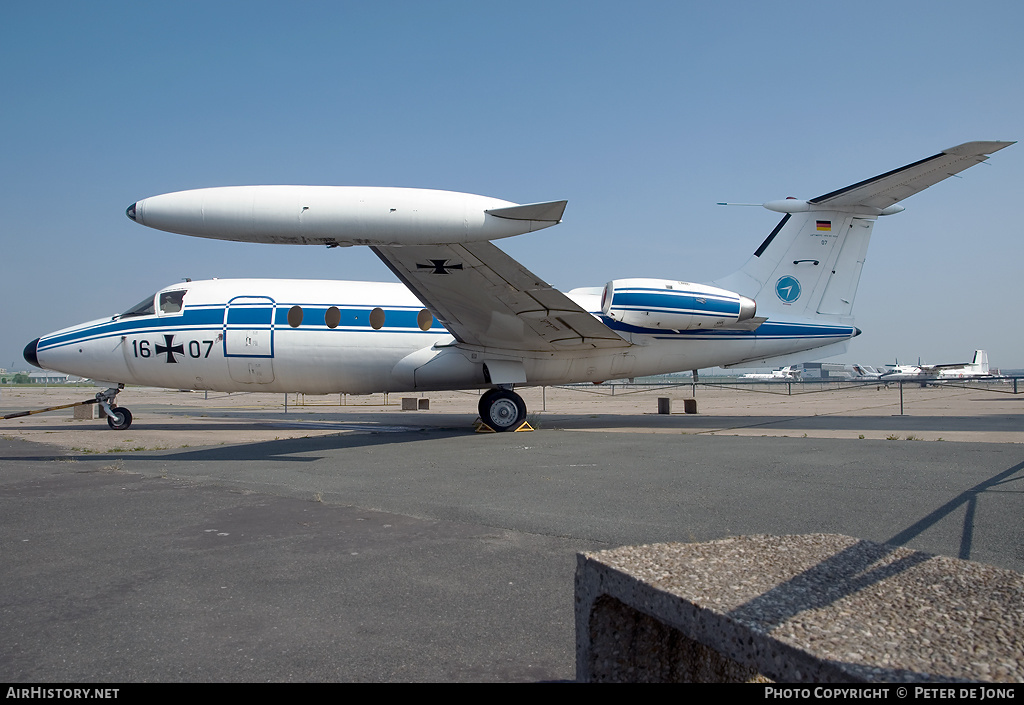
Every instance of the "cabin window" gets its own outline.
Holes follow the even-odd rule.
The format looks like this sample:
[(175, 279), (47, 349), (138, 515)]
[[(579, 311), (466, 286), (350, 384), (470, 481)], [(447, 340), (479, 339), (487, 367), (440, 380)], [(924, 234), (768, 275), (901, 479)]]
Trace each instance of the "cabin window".
[(427, 331), (431, 329), (433, 322), (433, 315), (426, 309), (422, 309), (417, 316), (417, 323), (419, 328), (424, 331)]
[(370, 313), (369, 319), (371, 327), (376, 330), (380, 330), (383, 326), (385, 321), (385, 313), (383, 309), (379, 307), (373, 309)]
[(164, 292), (159, 295), (159, 309), (161, 314), (179, 313), (182, 309), (183, 305), (183, 301), (186, 291), (184, 290)]
[(330, 306), (325, 313), (325, 323), (329, 328), (334, 329), (339, 325), (341, 317), (340, 310), (335, 306)]
[(137, 317), (141, 316), (154, 315), (155, 313), (154, 303), (155, 295), (151, 295), (120, 315), (121, 318)]
[(301, 325), (303, 318), (303, 310), (301, 306), (295, 305), (288, 310), (287, 319), (289, 326), (296, 328)]

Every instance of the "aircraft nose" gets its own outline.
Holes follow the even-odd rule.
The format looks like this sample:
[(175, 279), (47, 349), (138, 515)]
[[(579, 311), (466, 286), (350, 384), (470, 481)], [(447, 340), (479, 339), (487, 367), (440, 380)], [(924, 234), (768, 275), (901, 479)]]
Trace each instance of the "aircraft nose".
[(37, 348), (40, 338), (37, 338), (29, 343), (24, 349), (23, 354), (25, 360), (34, 367), (41, 367), (39, 364), (37, 354)]
[(136, 221), (136, 215), (137, 203), (132, 203), (126, 210), (126, 214), (131, 220)]

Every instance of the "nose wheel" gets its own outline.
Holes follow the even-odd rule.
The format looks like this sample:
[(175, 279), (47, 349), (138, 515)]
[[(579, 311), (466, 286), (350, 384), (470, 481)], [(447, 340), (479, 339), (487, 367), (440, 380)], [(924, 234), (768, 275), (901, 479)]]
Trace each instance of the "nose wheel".
[(113, 407), (110, 411), (107, 417), (108, 426), (112, 429), (117, 430), (126, 430), (131, 426), (132, 420), (132, 414), (127, 408), (121, 407)]
[(525, 403), (521, 397), (511, 390), (499, 388), (490, 390), (481, 396), (478, 406), (479, 415), (484, 424), (497, 432), (514, 431), (525, 423), (527, 411)]

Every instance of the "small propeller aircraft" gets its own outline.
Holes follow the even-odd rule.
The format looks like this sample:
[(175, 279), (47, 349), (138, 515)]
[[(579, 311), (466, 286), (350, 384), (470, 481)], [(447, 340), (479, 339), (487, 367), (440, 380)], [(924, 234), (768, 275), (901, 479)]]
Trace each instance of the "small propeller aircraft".
[(930, 381), (937, 381), (991, 377), (988, 355), (985, 350), (976, 350), (972, 362), (925, 365), (920, 363), (916, 365), (901, 365), (897, 363), (892, 369), (880, 375), (880, 379), (890, 381), (908, 381), (926, 378)]
[(98, 380), (104, 390), (95, 396), (112, 429), (128, 429), (133, 416), (115, 400), (126, 384), (203, 390), (326, 393), (410, 392), (473, 388), (486, 389), (477, 406), (483, 422), (495, 431), (517, 430), (525, 422), (526, 406), (514, 387), (591, 382), (720, 366), (789, 364), (794, 354), (822, 347), (821, 355), (839, 354), (860, 330), (853, 326), (852, 308), (875, 219), (902, 211), (899, 201), (982, 161), (1013, 142), (968, 142), (914, 163), (809, 200), (788, 199), (762, 204), (784, 216), (736, 273), (710, 284), (658, 279), (617, 279), (601, 287), (557, 291), (490, 242), (552, 226), (561, 221), (566, 201), (520, 205), (484, 196), (418, 189), (311, 186), (250, 186), (201, 189), (148, 197), (128, 207), (127, 216), (142, 225), (186, 235), (249, 242), (370, 247), (402, 283), (254, 279), (194, 281), (169, 285), (122, 313), (50, 333), (27, 344), (23, 355), (32, 365)]

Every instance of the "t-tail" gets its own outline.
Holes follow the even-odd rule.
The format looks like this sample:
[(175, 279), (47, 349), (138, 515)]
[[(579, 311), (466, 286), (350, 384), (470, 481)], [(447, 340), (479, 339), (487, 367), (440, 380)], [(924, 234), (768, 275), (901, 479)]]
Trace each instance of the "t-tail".
[(976, 350), (972, 364), (971, 369), (975, 374), (988, 375), (990, 374), (990, 367), (987, 352), (984, 350)]
[(837, 322), (851, 323), (854, 302), (874, 223), (879, 216), (895, 214), (903, 210), (898, 202), (970, 167), (987, 159), (989, 155), (1014, 143), (998, 141), (965, 143), (911, 164), (806, 201), (793, 198), (765, 203), (764, 207), (784, 214), (781, 220), (740, 270), (713, 283), (717, 286), (754, 298), (759, 316), (817, 318)]

